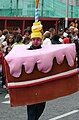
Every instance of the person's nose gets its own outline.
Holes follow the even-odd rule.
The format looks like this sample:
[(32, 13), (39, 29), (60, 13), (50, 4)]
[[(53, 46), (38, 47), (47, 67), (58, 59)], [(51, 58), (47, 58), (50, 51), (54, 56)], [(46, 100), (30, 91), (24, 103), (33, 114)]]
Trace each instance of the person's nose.
[(38, 43), (37, 39), (36, 41), (35, 39), (35, 43)]

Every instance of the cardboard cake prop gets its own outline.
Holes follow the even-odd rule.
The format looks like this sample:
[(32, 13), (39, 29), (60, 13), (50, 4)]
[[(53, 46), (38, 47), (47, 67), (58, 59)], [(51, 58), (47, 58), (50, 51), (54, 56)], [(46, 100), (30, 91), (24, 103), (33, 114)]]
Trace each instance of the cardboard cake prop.
[(52, 100), (57, 98), (65, 96), (73, 93), (77, 91), (78, 91), (78, 68), (77, 70), (76, 65), (75, 56), (76, 58), (75, 44), (61, 44), (59, 45), (52, 45), (44, 47), (40, 49), (34, 50), (27, 50), (27, 45), (18, 45), (14, 46), (14, 47), (6, 57), (5, 55), (5, 62), (4, 60), (5, 68), (6, 78), (8, 90), (9, 91), (10, 99), (11, 106), (17, 106), (28, 105), (41, 102)]

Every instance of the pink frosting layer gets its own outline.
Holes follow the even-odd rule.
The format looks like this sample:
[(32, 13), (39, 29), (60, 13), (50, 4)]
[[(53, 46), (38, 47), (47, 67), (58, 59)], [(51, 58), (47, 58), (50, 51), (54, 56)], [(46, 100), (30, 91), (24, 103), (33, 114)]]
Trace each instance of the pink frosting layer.
[(29, 74), (29, 72), (30, 74), (33, 70), (36, 62), (37, 64), (38, 70), (43, 72), (46, 73), (50, 71), (53, 65), (53, 60), (55, 56), (56, 58), (56, 60), (58, 64), (61, 64), (63, 62), (65, 55), (69, 66), (71, 66), (71, 68), (74, 64), (75, 57), (76, 55), (75, 44), (61, 44), (59, 45), (55, 45), (45, 46), (40, 49), (34, 50), (27, 50), (28, 46), (26, 45), (17, 45), (13, 47), (13, 48), (7, 56), (5, 56), (5, 58), (10, 68), (10, 72), (12, 76), (17, 77), (19, 77), (21, 73), (22, 67), (23, 64), (25, 68), (25, 72)]

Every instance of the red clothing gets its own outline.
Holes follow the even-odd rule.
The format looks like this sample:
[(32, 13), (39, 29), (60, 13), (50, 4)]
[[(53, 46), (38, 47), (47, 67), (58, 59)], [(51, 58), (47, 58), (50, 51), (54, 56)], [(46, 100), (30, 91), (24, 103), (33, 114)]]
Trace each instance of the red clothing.
[(67, 37), (63, 39), (64, 44), (70, 43), (70, 39)]
[(3, 62), (3, 54), (0, 50), (0, 64), (4, 63)]

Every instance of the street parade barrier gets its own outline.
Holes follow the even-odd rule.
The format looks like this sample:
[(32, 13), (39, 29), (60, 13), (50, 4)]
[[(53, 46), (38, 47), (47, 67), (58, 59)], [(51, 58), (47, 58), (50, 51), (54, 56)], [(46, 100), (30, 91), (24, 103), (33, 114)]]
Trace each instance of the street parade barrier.
[(7, 85), (10, 97), (10, 102), (11, 106), (20, 106), (33, 104), (51, 100), (68, 95), (69, 95), (77, 91), (78, 91), (78, 68), (77, 70), (76, 65), (75, 56), (76, 58), (75, 44), (63, 44), (59, 45), (52, 45), (44, 47), (40, 49), (34, 50), (27, 50), (27, 49), (26, 45), (16, 45), (5, 58), (4, 65), (5, 63), (5, 69)]

